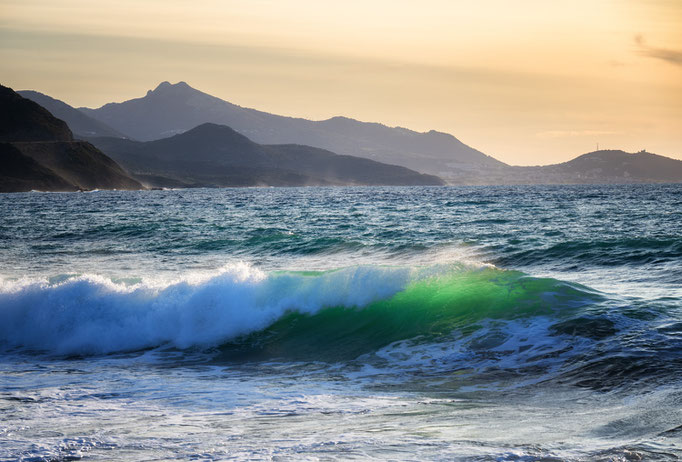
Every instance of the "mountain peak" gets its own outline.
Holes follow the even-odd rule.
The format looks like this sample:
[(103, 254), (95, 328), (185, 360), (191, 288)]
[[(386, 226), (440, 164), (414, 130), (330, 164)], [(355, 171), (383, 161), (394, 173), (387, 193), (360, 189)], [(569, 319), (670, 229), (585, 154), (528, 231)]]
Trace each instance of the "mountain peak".
[(218, 124), (210, 122), (206, 122), (195, 127), (185, 132), (186, 133), (200, 133), (204, 134), (213, 133), (228, 133), (237, 135), (241, 137), (245, 135), (240, 134), (234, 130), (230, 127), (222, 124)]
[(215, 145), (219, 146), (226, 143), (236, 146), (249, 146), (255, 144), (253, 141), (228, 126), (214, 123), (204, 123), (193, 128), (170, 138), (161, 139), (156, 141), (164, 143), (168, 140), (184, 140), (194, 144)]
[(425, 132), (426, 135), (434, 139), (447, 140), (457, 139), (454, 136), (448, 133), (443, 132), (435, 130), (430, 130), (427, 132)]
[(148, 90), (147, 95), (163, 93), (168, 91), (177, 90), (192, 90), (192, 87), (188, 85), (185, 81), (181, 81), (175, 84), (172, 84), (168, 81), (164, 81), (157, 85), (157, 87), (153, 90)]

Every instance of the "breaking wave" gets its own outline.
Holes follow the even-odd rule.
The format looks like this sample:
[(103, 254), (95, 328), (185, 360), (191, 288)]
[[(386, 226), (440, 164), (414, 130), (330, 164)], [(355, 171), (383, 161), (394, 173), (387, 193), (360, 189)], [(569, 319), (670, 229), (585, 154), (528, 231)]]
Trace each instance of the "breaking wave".
[[(352, 267), (320, 272), (264, 272), (244, 263), (227, 266), (210, 276), (188, 276), (175, 281), (112, 280), (93, 275), (67, 276), (50, 281), (5, 281), (0, 290), (0, 345), (6, 349), (19, 349), (61, 354), (102, 354), (165, 346), (183, 349), (194, 347), (207, 348), (253, 336), (262, 345), (264, 333), (278, 330), (280, 342), (295, 340), (298, 350), (307, 345), (315, 351), (334, 346), (334, 339), (342, 340), (346, 351), (342, 356), (361, 354), (396, 341), (426, 335), (444, 335), (488, 318), (511, 319), (515, 317), (557, 313), (564, 309), (579, 307), (594, 301), (599, 295), (577, 286), (550, 279), (531, 278), (520, 273), (483, 266), (453, 265), (416, 268), (371, 266)], [(289, 353), (286, 348), (278, 348), (280, 355)]]

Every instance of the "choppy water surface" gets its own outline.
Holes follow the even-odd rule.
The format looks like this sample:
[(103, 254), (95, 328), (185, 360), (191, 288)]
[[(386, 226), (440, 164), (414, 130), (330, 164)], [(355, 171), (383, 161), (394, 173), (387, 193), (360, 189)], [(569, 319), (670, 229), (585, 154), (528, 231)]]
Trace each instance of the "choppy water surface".
[(599, 460), (678, 460), (682, 455), (682, 185), (636, 186), (409, 188), (281, 188), (123, 192), (3, 194), (0, 203), (0, 460), (320, 459)]

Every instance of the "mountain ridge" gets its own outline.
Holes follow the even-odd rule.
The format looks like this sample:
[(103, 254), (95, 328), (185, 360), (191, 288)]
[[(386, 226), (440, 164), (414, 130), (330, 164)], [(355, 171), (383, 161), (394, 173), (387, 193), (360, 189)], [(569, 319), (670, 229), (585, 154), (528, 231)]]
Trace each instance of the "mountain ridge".
[(447, 175), (451, 171), (474, 166), (502, 168), (505, 164), (463, 143), (451, 135), (435, 131), (419, 132), (400, 127), (391, 127), (375, 122), (363, 122), (343, 116), (338, 116), (319, 121), (278, 115), (240, 106), (192, 88), (185, 81), (174, 84), (163, 82), (144, 96), (117, 103), (108, 103), (96, 109), (78, 108), (88, 115), (135, 139), (142, 141), (150, 141), (180, 133), (207, 122), (229, 126), (260, 144), (286, 144), (293, 143), (321, 148), (340, 154), (366, 158), (389, 164), (399, 165), (426, 173)]
[(16, 92), (20, 95), (35, 102), (46, 109), (55, 117), (66, 122), (68, 126), (76, 138), (90, 137), (95, 136), (112, 136), (126, 138), (127, 136), (113, 129), (102, 122), (91, 117), (62, 101), (34, 90), (22, 90)]
[[(341, 155), (317, 148), (298, 144), (264, 145), (255, 142), (227, 126), (210, 123), (205, 123), (181, 134), (158, 140), (142, 142), (112, 138), (94, 138), (90, 140), (106, 153), (139, 176), (147, 178), (167, 179), (191, 185), (222, 186), (297, 185), (438, 185), (444, 184), (438, 177), (418, 173), (402, 167), (380, 163), (367, 159)], [(166, 186), (158, 181), (152, 186)]]

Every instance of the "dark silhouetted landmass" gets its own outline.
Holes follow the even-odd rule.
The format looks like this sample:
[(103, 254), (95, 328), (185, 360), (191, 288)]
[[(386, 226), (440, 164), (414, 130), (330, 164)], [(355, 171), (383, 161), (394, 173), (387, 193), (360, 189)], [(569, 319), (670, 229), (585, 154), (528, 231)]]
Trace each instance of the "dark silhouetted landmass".
[(245, 136), (226, 126), (206, 123), (184, 133), (167, 138), (148, 142), (139, 142), (114, 138), (92, 138), (92, 142), (139, 178), (144, 178), (152, 186), (171, 186), (181, 184), (199, 186), (249, 186), (352, 185), (439, 185), (444, 183), (438, 177), (418, 173), (403, 167), (385, 164), (362, 158), (340, 155), (322, 149), (299, 145), (263, 145), (253, 142)]
[(142, 185), (131, 177), (114, 161), (88, 142), (54, 142), (50, 143), (32, 142), (12, 143), (17, 148), (23, 153), (49, 169), (79, 189), (85, 190), (100, 189), (142, 189)]
[[(317, 121), (280, 116), (238, 106), (201, 92), (182, 82), (175, 84), (164, 82), (144, 97), (120, 103), (110, 103), (98, 109), (79, 108), (89, 119), (115, 131), (114, 138), (122, 136), (168, 143), (160, 139), (183, 133), (206, 122), (227, 125), (258, 143), (267, 144), (284, 143), (290, 147), (261, 146), (259, 153), (278, 151), (283, 160), (293, 152), (303, 152), (313, 146), (341, 154), (370, 159), (436, 175), (455, 185), (558, 184), (671, 182), (681, 182), (680, 161), (644, 152), (632, 154), (621, 151), (599, 151), (583, 155), (569, 162), (548, 166), (526, 167), (509, 166), (462, 143), (451, 135), (433, 131), (423, 133), (340, 117)], [(257, 155), (252, 165), (221, 161), (220, 170), (211, 170), (208, 159), (194, 162), (193, 146), (186, 145), (180, 150), (185, 160), (175, 159), (172, 165), (152, 150), (136, 161), (133, 154), (141, 145), (128, 140), (91, 139), (100, 146), (124, 157), (121, 163), (135, 171), (138, 178), (148, 184), (175, 187), (207, 185), (302, 184), (376, 184), (377, 177), (354, 178), (338, 166), (336, 173), (329, 178), (314, 169), (305, 167), (293, 168), (290, 164), (280, 165), (272, 159), (262, 164)], [(225, 156), (225, 148), (210, 140), (202, 141), (193, 135), (193, 142), (208, 156), (210, 149)], [(192, 175), (183, 175), (177, 168), (184, 162), (191, 162)], [(71, 123), (75, 126), (79, 119), (74, 115)], [(392, 181), (383, 184), (411, 184)], [(56, 101), (44, 95), (33, 93), (49, 100)], [(151, 162), (154, 155), (158, 164)]]
[(56, 118), (47, 110), (34, 102), (22, 97), (11, 89), (0, 85), (0, 142), (31, 141), (73, 141), (72, 134), (65, 122)]
[(45, 167), (30, 157), (25, 155), (10, 143), (0, 143), (0, 192), (8, 192), (38, 190), (43, 191), (72, 191), (76, 189), (74, 185), (62, 178), (50, 169)]
[(377, 123), (367, 123), (343, 117), (335, 117), (321, 122), (281, 116), (238, 106), (197, 90), (182, 82), (175, 84), (164, 82), (146, 96), (121, 103), (109, 103), (97, 109), (79, 108), (86, 114), (135, 139), (146, 141), (164, 138), (186, 131), (206, 122), (226, 125), (256, 142), (263, 144), (299, 144), (317, 147), (339, 154), (366, 158), (389, 164), (402, 166), (425, 173), (435, 174), (447, 179), (467, 176), (469, 171), (504, 168), (505, 164), (466, 145), (451, 135), (434, 131), (423, 133), (397, 127), (393, 128)]
[(76, 138), (105, 136), (114, 137), (127, 138), (127, 136), (115, 130), (104, 123), (89, 116), (77, 109), (59, 100), (35, 91), (28, 90), (16, 92), (20, 95), (35, 102), (50, 112), (55, 117), (66, 122), (68, 126)]
[(559, 164), (540, 167), (526, 167), (524, 173), (532, 179), (534, 183), (540, 182), (549, 184), (558, 183), (590, 184), (595, 183), (657, 183), (682, 182), (682, 161), (642, 151), (635, 153), (629, 153), (619, 150), (601, 150), (582, 155), (568, 162)]
[(74, 141), (72, 134), (65, 122), (56, 118), (47, 110), (31, 100), (25, 99), (9, 88), (0, 85), (0, 191), (5, 192), (38, 190), (61, 191), (70, 191), (92, 189), (141, 189), (142, 185), (127, 174), (119, 165), (88, 142)]
[(553, 165), (524, 167), (512, 166), (497, 170), (483, 170), (471, 172), (470, 176), (461, 178), (451, 184), (511, 185), (520, 184), (620, 184), (643, 183), (673, 183), (682, 182), (682, 161), (642, 151), (637, 153), (629, 153), (619, 150), (602, 150), (585, 154), (567, 162)]

